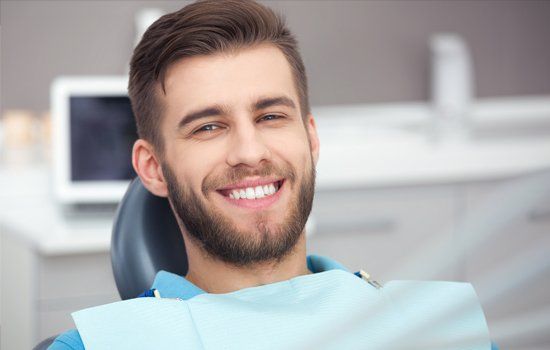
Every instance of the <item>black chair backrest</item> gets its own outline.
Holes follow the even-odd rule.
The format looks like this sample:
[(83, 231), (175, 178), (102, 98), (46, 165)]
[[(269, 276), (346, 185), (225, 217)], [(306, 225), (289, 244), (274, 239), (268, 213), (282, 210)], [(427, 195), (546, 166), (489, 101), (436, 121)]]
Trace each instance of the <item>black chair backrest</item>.
[(119, 205), (115, 216), (111, 242), (111, 261), (116, 284), (120, 295), (123, 300), (134, 298), (150, 288), (156, 274), (161, 269), (181, 275), (185, 275), (188, 269), (186, 252), (182, 235), (167, 199), (155, 196), (144, 187), (138, 176), (130, 184), (127, 191)]

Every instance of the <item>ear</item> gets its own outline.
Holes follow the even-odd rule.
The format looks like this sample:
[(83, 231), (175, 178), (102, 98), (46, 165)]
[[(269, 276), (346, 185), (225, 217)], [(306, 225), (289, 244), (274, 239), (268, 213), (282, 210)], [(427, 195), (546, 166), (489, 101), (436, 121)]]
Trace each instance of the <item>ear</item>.
[(138, 139), (134, 144), (132, 152), (132, 164), (137, 174), (140, 178), (144, 186), (152, 193), (161, 197), (167, 197), (168, 194), (167, 185), (162, 172), (161, 164), (154, 152), (154, 147), (148, 142), (142, 139)]
[(308, 133), (308, 137), (314, 163), (316, 166), (319, 156), (320, 144), (317, 131), (316, 124), (314, 118), (312, 114), (308, 114), (307, 118), (306, 127)]

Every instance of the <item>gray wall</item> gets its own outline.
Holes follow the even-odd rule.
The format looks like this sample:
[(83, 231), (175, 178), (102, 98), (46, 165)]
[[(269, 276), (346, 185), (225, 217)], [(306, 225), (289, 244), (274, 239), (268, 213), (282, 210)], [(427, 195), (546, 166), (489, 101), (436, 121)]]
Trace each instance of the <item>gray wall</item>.
[[(291, 27), (298, 37), (309, 74), (311, 100), (314, 105), (367, 102), (426, 100), (429, 94), (429, 54), (427, 43), (431, 34), (443, 31), (453, 31), (463, 35), (471, 46), (476, 74), (477, 95), (481, 97), (511, 95), (550, 94), (550, 1), (450, 1), (265, 1), (272, 7), (285, 13)], [(1, 37), (1, 80), (3, 109), (24, 108), (40, 111), (48, 109), (48, 88), (53, 78), (58, 75), (93, 74), (123, 74), (130, 56), (134, 37), (133, 15), (142, 7), (158, 7), (168, 11), (177, 9), (187, 2), (175, 1), (2, 1), (0, 7)]]

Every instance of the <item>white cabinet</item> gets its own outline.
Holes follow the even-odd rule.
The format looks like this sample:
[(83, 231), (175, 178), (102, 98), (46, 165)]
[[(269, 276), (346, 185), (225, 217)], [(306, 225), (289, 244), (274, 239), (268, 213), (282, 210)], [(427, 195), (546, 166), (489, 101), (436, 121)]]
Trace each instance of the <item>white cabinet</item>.
[[(315, 224), (315, 232), (308, 240), (308, 251), (315, 254), (326, 255), (339, 261), (353, 271), (363, 269), (367, 271), (375, 278), (384, 281), (395, 279), (426, 279), (428, 270), (434, 271), (434, 265), (412, 270), (405, 267), (425, 250), (431, 250), (433, 244), (440, 243), (443, 249), (452, 249), (453, 231), (456, 210), (453, 186), (426, 186), (424, 187), (403, 187), (380, 189), (355, 189), (336, 191), (317, 191), (315, 199), (315, 204), (312, 212)], [(456, 262), (436, 271), (428, 277), (446, 280), (455, 280), (460, 277), (460, 269)]]
[(85, 308), (120, 300), (111, 271), (110, 256), (108, 251), (73, 254), (42, 254), (29, 242), (9, 234), (4, 231), (1, 235), (2, 310), (2, 335), (0, 339), (2, 349), (30, 349), (41, 340), (75, 327), (71, 317), (72, 312)]
[[(496, 208), (498, 212), (507, 213), (511, 206), (518, 208), (516, 217), (505, 217), (495, 232), (486, 240), (467, 250), (464, 255), (465, 277), (474, 285), (482, 303), (492, 335), (502, 349), (550, 349), (549, 319), (550, 309), (550, 195), (532, 202), (518, 195), (507, 198), (502, 197), (498, 202), (494, 200), (517, 180), (464, 185), (464, 200), (465, 208), (464, 217), (480, 211), (492, 211), (487, 208)], [(476, 225), (481, 229), (475, 234), (484, 235), (483, 225)]]

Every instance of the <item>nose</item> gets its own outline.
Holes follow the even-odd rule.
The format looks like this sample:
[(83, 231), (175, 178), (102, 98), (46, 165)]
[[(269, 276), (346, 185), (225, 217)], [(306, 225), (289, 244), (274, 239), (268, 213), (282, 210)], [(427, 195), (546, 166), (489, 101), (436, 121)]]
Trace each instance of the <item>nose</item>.
[(236, 129), (231, 138), (228, 151), (227, 160), (228, 165), (233, 167), (238, 166), (245, 166), (253, 168), (257, 167), (264, 161), (270, 160), (271, 156), (271, 152), (265, 141), (265, 136), (260, 133), (255, 127), (254, 125), (245, 125)]

